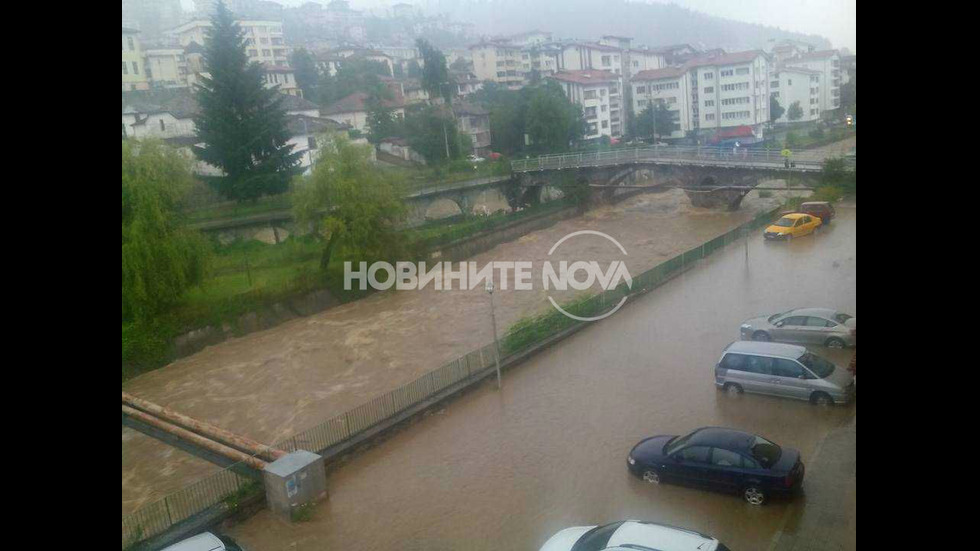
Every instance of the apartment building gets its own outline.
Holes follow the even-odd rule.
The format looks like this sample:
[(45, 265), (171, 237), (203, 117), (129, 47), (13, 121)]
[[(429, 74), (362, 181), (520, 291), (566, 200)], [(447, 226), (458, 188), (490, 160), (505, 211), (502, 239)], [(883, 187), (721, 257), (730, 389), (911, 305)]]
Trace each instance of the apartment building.
[(521, 47), (528, 47), (552, 42), (552, 33), (538, 30), (529, 31), (515, 34), (508, 37), (508, 41), (511, 43)]
[[(290, 49), (285, 45), (283, 36), (282, 23), (277, 21), (238, 20), (238, 24), (244, 32), (246, 54), (251, 61), (277, 66), (289, 66)], [(186, 47), (192, 42), (203, 45), (205, 41), (206, 31), (211, 25), (209, 20), (198, 19), (190, 21), (171, 30), (167, 33), (181, 46)]]
[(841, 59), (837, 50), (823, 50), (810, 52), (787, 59), (784, 64), (788, 67), (799, 67), (819, 72), (821, 76), (820, 109), (822, 113), (840, 108), (840, 87), (842, 80)]
[(620, 137), (623, 132), (625, 106), (622, 97), (622, 79), (619, 74), (598, 70), (567, 70), (558, 72), (548, 78), (557, 82), (561, 87), (570, 101), (582, 107), (588, 128), (586, 138), (591, 139), (603, 137)]
[(764, 128), (769, 119), (770, 75), (768, 56), (761, 50), (746, 51), (690, 60), (683, 65), (689, 79), (692, 122), (692, 129), (701, 134), (713, 134), (723, 127), (744, 126), (750, 127), (756, 138), (762, 138)]
[(146, 75), (152, 86), (169, 88), (182, 87), (188, 86), (188, 70), (183, 48), (159, 48), (157, 49), (149, 49), (144, 52), (144, 65)]
[(630, 79), (634, 78), (639, 72), (661, 69), (667, 66), (664, 54), (658, 50), (652, 50), (648, 48), (629, 49), (629, 64), (627, 73)]
[(570, 42), (557, 44), (560, 49), (557, 58), (559, 71), (572, 71), (595, 70), (606, 71), (618, 75), (623, 75), (623, 67), (622, 50), (618, 47), (605, 44), (600, 44), (581, 42)]
[(489, 111), (479, 106), (464, 102), (461, 102), (453, 105), (452, 109), (458, 122), (460, 131), (470, 136), (474, 154), (481, 157), (488, 157), (491, 152), (491, 137)]
[[(821, 72), (803, 68), (787, 67), (780, 67), (773, 73), (770, 84), (770, 96), (776, 98), (784, 111), (776, 123), (808, 121), (819, 120), (821, 111)], [(789, 110), (794, 103), (798, 103), (802, 113), (802, 118), (792, 121), (789, 117)]]
[(660, 104), (665, 105), (675, 118), (675, 126), (670, 129), (657, 128), (657, 133), (660, 137), (671, 138), (683, 138), (693, 127), (695, 116), (693, 111), (692, 92), (688, 73), (684, 68), (668, 67), (659, 69), (642, 71), (634, 75), (630, 83), (634, 115), (639, 116), (646, 108)]
[(293, 68), (288, 67), (263, 64), (263, 80), (267, 88), (278, 86), (279, 92), (288, 95), (293, 96), (302, 97), (302, 91), (297, 84)]
[(468, 47), (472, 58), (474, 74), (481, 80), (487, 80), (501, 84), (510, 89), (518, 89), (523, 86), (526, 74), (524, 60), (529, 67), (531, 61), (522, 59), (524, 54), (521, 47), (502, 41), (484, 41)]
[(143, 53), (140, 44), (138, 30), (122, 26), (122, 91), (145, 90), (149, 88), (149, 83), (144, 68)]

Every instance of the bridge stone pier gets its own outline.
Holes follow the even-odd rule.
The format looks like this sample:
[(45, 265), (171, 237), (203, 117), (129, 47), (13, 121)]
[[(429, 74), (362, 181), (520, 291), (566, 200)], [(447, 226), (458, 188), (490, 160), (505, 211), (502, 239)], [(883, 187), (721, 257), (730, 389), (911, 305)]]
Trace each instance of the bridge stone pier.
[(458, 186), (426, 189), (407, 195), (405, 201), (408, 211), (405, 224), (409, 227), (421, 225), (428, 219), (432, 218), (431, 211), (438, 203), (452, 202), (461, 214), (474, 214), (474, 207), (491, 204), (496, 205), (509, 203), (506, 193), (506, 189), (512, 179), (508, 176), (499, 177), (485, 178), (462, 183)]

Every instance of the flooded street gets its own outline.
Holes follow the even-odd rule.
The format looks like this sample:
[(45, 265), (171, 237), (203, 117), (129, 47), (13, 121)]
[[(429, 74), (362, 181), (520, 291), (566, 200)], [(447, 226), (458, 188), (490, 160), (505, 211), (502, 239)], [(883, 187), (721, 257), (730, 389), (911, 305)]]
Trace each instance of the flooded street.
[[(632, 518), (673, 524), (713, 535), (735, 550), (768, 549), (781, 534), (795, 534), (807, 512), (807, 495), (754, 508), (736, 496), (672, 485), (649, 485), (627, 474), (626, 457), (633, 444), (648, 435), (684, 433), (705, 425), (729, 426), (757, 433), (781, 445), (799, 449), (808, 468), (805, 492), (832, 502), (846, 519), (834, 526), (842, 549), (856, 549), (853, 488), (827, 496), (827, 481), (849, 476), (842, 468), (827, 476), (811, 461), (824, 439), (844, 427), (856, 430), (856, 405), (821, 409), (804, 402), (753, 395), (732, 398), (715, 389), (712, 370), (723, 348), (738, 337), (738, 325), (747, 318), (803, 306), (825, 306), (856, 315), (856, 207), (839, 205), (838, 218), (820, 234), (784, 243), (764, 243), (760, 232), (749, 239), (748, 258), (740, 241), (704, 260), (701, 266), (632, 301), (615, 315), (584, 330), (505, 373), (501, 392), (491, 381), (355, 458), (328, 477), (329, 499), (318, 506), (311, 521), (288, 526), (265, 510), (228, 532), (252, 551), (347, 549), (458, 550), (537, 549), (550, 535), (563, 528)], [(649, 217), (647, 231), (634, 219), (630, 228), (615, 227), (631, 254), (644, 232), (652, 242), (644, 254), (672, 247), (656, 239), (657, 229), (687, 225), (692, 234), (703, 228), (699, 241), (723, 230), (717, 213), (656, 224)], [(605, 232), (601, 216), (533, 234), (550, 245), (553, 236), (590, 223)], [(636, 211), (656, 210), (647, 196), (607, 218), (623, 220)], [(852, 352), (814, 348), (815, 352), (845, 366)], [(468, 333), (461, 317), (444, 326), (456, 339)], [(506, 309), (510, 322), (523, 308), (511, 303)], [(463, 296), (459, 308), (478, 308)], [(323, 316), (288, 324), (301, 327)], [(432, 341), (420, 336), (418, 347)]]
[[(374, 398), (491, 341), (488, 296), (482, 288), (466, 291), (434, 291), (430, 285), (426, 290), (378, 293), (366, 299), (222, 343), (127, 382), (123, 390), (263, 442), (272, 442)], [(503, 245), (470, 259), (480, 266), (495, 260), (536, 262), (532, 281), (540, 281), (540, 262), (588, 259), (602, 263), (622, 259), (621, 253), (600, 237), (588, 236), (569, 240), (550, 258), (547, 253), (553, 244), (568, 233), (584, 229), (600, 230), (620, 241), (629, 253), (625, 260), (634, 275), (749, 220), (756, 213), (781, 203), (783, 191), (764, 199), (750, 192), (737, 213), (695, 208), (681, 190), (637, 196), (618, 205), (601, 207)], [(217, 470), (215, 466), (124, 427), (122, 437), (122, 505), (124, 514)], [(494, 294), (498, 327), (501, 332), (519, 319), (551, 308), (543, 289), (515, 292), (512, 285)], [(677, 323), (696, 319), (711, 320), (731, 309), (712, 311), (717, 304), (699, 297), (702, 291), (685, 288), (673, 299), (696, 309)], [(665, 348), (680, 346), (672, 322), (658, 323), (639, 341), (653, 343), (659, 331), (663, 331)], [(750, 285), (740, 271), (719, 276), (734, 285)], [(732, 328), (709, 325), (696, 331), (716, 330), (727, 336)], [(792, 245), (805, 257), (809, 239)], [(560, 301), (572, 298), (575, 292), (551, 293)], [(747, 314), (767, 310), (766, 304), (752, 305)], [(624, 312), (616, 315), (620, 320), (635, 315)], [(787, 295), (788, 307), (800, 301)], [(552, 376), (574, 378), (574, 373)], [(788, 283), (804, 275), (795, 273)]]

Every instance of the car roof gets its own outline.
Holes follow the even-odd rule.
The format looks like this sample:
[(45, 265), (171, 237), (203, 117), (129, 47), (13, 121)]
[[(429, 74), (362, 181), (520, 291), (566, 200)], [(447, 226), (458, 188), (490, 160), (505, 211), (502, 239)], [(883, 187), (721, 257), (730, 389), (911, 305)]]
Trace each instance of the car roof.
[(783, 218), (796, 219), (800, 218), (808, 215), (804, 213), (791, 213), (783, 215)]
[(805, 202), (801, 203), (801, 207), (810, 205), (811, 206), (815, 205), (824, 206), (830, 206), (830, 203), (825, 201), (815, 201), (813, 202)]
[(607, 549), (628, 544), (640, 545), (650, 547), (659, 551), (679, 551), (708, 550), (713, 548), (703, 545), (707, 542), (714, 542), (715, 539), (691, 530), (651, 522), (637, 521), (626, 521), (613, 533), (607, 544)]
[(205, 532), (179, 542), (165, 548), (160, 551), (221, 551), (225, 549), (223, 542), (213, 534), (209, 532)]
[(721, 427), (703, 427), (695, 431), (687, 442), (688, 446), (702, 446), (717, 447), (736, 450), (748, 450), (752, 442), (755, 442), (755, 435), (740, 430)]
[(798, 358), (808, 351), (804, 346), (764, 341), (735, 341), (725, 348), (725, 352), (742, 353), (782, 357), (793, 359)]
[(783, 314), (788, 315), (816, 316), (831, 319), (838, 312), (832, 309), (822, 308), (796, 308)]

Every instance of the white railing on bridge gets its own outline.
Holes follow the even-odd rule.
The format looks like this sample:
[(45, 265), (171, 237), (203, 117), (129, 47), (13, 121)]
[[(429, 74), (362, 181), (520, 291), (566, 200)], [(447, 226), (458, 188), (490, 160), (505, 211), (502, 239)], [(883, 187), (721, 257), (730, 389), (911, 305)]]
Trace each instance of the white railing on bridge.
[[(729, 166), (736, 167), (782, 169), (786, 169), (786, 160), (778, 150), (761, 151), (744, 149), (736, 152), (729, 148), (705, 147), (677, 147), (673, 146), (661, 147), (651, 147), (591, 152), (544, 155), (536, 158), (512, 160), (512, 171), (519, 172), (572, 168), (605, 166), (643, 162), (662, 162), (666, 164), (685, 164), (705, 166)], [(790, 169), (805, 171), (821, 169), (824, 158), (818, 154), (802, 152), (793, 154), (790, 158)]]

